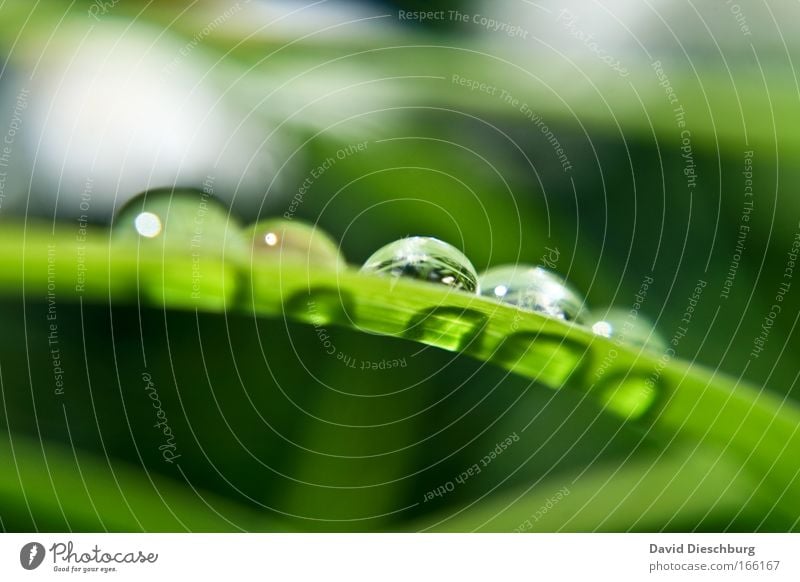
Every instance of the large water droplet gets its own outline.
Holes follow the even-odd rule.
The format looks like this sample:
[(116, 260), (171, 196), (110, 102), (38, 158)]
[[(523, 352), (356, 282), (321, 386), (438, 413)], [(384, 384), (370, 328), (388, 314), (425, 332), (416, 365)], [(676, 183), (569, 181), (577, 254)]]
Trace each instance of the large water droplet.
[(257, 223), (248, 229), (249, 233), (252, 237), (254, 260), (258, 256), (273, 258), (283, 263), (296, 262), (304, 265), (323, 266), (333, 268), (341, 268), (346, 264), (336, 242), (327, 233), (316, 227), (296, 220), (274, 219), (266, 219)]
[(521, 308), (545, 314), (563, 320), (584, 323), (588, 314), (583, 297), (561, 277), (541, 267), (522, 265), (509, 265), (492, 268), (483, 273), (480, 278), (481, 294)]
[(604, 318), (592, 324), (592, 330), (598, 335), (636, 346), (642, 346), (657, 351), (661, 351), (667, 347), (665, 340), (656, 332), (652, 323), (637, 311), (628, 311), (620, 309), (609, 309)]
[(467, 291), (476, 291), (478, 287), (476, 270), (467, 257), (452, 245), (431, 237), (409, 237), (388, 244), (376, 251), (365, 263), (361, 270), (368, 273), (396, 277), (406, 277), (443, 284), (455, 288)]
[(240, 227), (227, 208), (210, 193), (191, 189), (154, 189), (138, 195), (121, 208), (114, 220), (112, 231), (114, 244), (131, 247), (126, 252), (135, 253), (139, 261), (138, 281), (141, 294), (146, 298), (157, 303), (178, 306), (202, 306), (210, 308), (222, 308), (238, 288), (238, 266), (246, 255), (246, 248)]

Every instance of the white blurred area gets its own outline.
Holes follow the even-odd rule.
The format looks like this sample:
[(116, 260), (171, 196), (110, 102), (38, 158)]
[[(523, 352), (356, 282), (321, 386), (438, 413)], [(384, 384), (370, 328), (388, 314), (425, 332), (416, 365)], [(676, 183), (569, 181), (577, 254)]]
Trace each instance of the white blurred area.
[[(275, 172), (263, 131), (243, 121), (246, 111), (232, 109), (222, 97), (222, 91), (191, 70), (203, 57), (197, 49), (178, 67), (168, 67), (183, 43), (142, 26), (127, 27), (123, 22), (111, 21), (96, 27), (63, 27), (31, 71), (18, 71), (14, 78), (16, 87), (5, 86), (5, 101), (12, 100), (23, 89), (29, 90), (29, 104), (22, 118), (22, 130), (16, 138), (16, 173), (11, 192), (7, 192), (5, 207), (18, 212), (27, 206), (29, 212), (42, 215), (107, 217), (130, 197), (148, 188), (177, 185), (198, 187), (211, 176), (219, 192), (262, 192)], [(80, 200), (89, 190), (92, 203), (79, 209)]]
[[(396, 10), (369, 2), (296, 0), (200, 0), (181, 16), (182, 35), (159, 26), (114, 17), (113, 10), (96, 20), (83, 13), (70, 14), (55, 30), (27, 39), (28, 47), (18, 47), (0, 81), (0, 134), (11, 124), (20, 91), (28, 92), (9, 157), (13, 163), (0, 183), (0, 212), (62, 218), (87, 215), (94, 220), (108, 220), (113, 210), (144, 189), (174, 186), (203, 188), (210, 180), (219, 199), (249, 209), (278, 205), (293, 195), (282, 186), (293, 181), (293, 167), (303, 169), (302, 140), (319, 132), (335, 131), (339, 138), (356, 142), (381, 132), (370, 113), (391, 107), (409, 84), (401, 80), (376, 82), (387, 75), (364, 58), (357, 65), (326, 48), (333, 45), (353, 54), (381, 45), (434, 42), (431, 36), (405, 36), (411, 28), (399, 24)], [(753, 64), (754, 54), (766, 59), (769, 54), (798, 55), (800, 23), (789, 18), (793, 3), (713, 2), (658, 0), (475, 0), (464, 12), (485, 17), (506, 28), (519, 27), (513, 36), (469, 20), (449, 28), (447, 34), (462, 36), (490, 54), (505, 54), (517, 62), (544, 59), (550, 66), (537, 68), (539, 74), (572, 79), (576, 67), (599, 78), (623, 69), (648, 68), (654, 58), (701, 59), (724, 55), (729, 65)], [(236, 66), (211, 40), (232, 46), (242, 39), (265, 42), (263, 58)], [(302, 51), (282, 50), (302, 42)], [(448, 44), (449, 36), (434, 39)], [(92, 200), (86, 211), (87, 190)]]
[[(213, 181), (215, 195), (226, 202), (257, 211), (264, 201), (267, 207), (282, 198), (281, 181), (289, 166), (276, 173), (294, 147), (290, 126), (324, 127), (336, 121), (335, 117), (362, 109), (365, 103), (345, 93), (293, 116), (297, 110), (318, 98), (321, 81), (330, 91), (358, 82), (361, 76), (342, 65), (292, 82), (273, 99), (265, 98), (275, 87), (298, 72), (279, 68), (269, 77), (270, 64), (250, 70), (233, 69), (208, 41), (209, 36), (241, 38), (251, 34), (280, 41), (308, 34), (323, 40), (333, 35), (358, 35), (360, 31), (373, 31), (374, 19), (357, 7), (335, 3), (260, 2), (253, 0), (234, 3), (203, 1), (184, 16), (195, 36), (180, 35), (143, 22), (114, 18), (113, 12), (95, 19), (78, 12), (62, 22), (49, 41), (43, 36), (27, 47), (27, 54), (4, 73), (0, 85), (0, 128), (8, 127), (19, 93), (27, 90), (27, 105), (19, 120), (12, 151), (13, 164), (3, 185), (1, 211), (5, 214), (28, 214), (59, 219), (85, 215), (94, 220), (106, 220), (131, 197), (147, 189), (172, 186), (204, 188)], [(365, 90), (362, 97), (367, 101), (377, 96)], [(292, 155), (292, 162), (300, 162), (303, 152)]]

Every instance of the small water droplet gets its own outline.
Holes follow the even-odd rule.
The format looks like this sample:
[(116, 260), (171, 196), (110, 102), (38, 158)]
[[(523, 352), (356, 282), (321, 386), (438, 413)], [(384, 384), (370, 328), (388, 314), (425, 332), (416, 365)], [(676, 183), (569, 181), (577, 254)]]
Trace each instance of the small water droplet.
[(569, 338), (538, 332), (518, 332), (507, 336), (497, 349), (492, 360), (506, 368), (533, 378), (550, 388), (561, 388), (569, 378), (574, 378), (584, 373), (590, 363), (591, 353), (587, 346)]
[(583, 297), (561, 277), (541, 267), (531, 266), (520, 264), (495, 267), (484, 272), (480, 278), (481, 294), (521, 308), (545, 314), (563, 320), (584, 323), (588, 314)]
[(254, 254), (254, 259), (258, 256), (274, 258), (283, 262), (294, 262), (334, 268), (342, 268), (346, 264), (337, 244), (330, 236), (319, 228), (296, 220), (276, 219), (265, 219), (248, 228), (251, 237)]
[(477, 273), (474, 267), (466, 256), (453, 246), (435, 238), (429, 237), (409, 237), (388, 244), (378, 250), (367, 260), (362, 268), (362, 272), (395, 277), (406, 277), (443, 284), (454, 288), (472, 292), (478, 289)]
[(609, 309), (604, 318), (592, 324), (592, 331), (598, 335), (632, 345), (644, 347), (656, 351), (666, 350), (667, 345), (665, 341), (655, 330), (654, 325), (637, 311), (617, 309)]
[(408, 323), (405, 337), (430, 345), (453, 351), (461, 351), (468, 348), (474, 350), (479, 349), (477, 343), (488, 321), (488, 317), (484, 314), (473, 310), (451, 307), (434, 307), (415, 314)]
[(283, 307), (285, 314), (298, 320), (318, 326), (331, 324), (346, 325), (351, 324), (355, 311), (353, 298), (348, 293), (336, 288), (316, 287), (310, 289), (297, 292), (286, 300)]
[(639, 418), (652, 408), (659, 395), (663, 392), (663, 388), (658, 381), (654, 381), (650, 376), (631, 370), (622, 374), (618, 374), (607, 377), (595, 388), (605, 409), (623, 418), (632, 420)]
[(216, 250), (222, 252), (224, 243), (241, 240), (241, 231), (238, 223), (225, 206), (209, 193), (192, 189), (176, 189), (165, 188), (146, 191), (131, 199), (119, 210), (114, 219), (113, 234), (115, 240), (143, 241), (150, 239), (159, 244), (168, 245), (170, 251), (181, 251)]
[(236, 291), (239, 282), (237, 262), (245, 256), (245, 246), (240, 226), (224, 205), (207, 192), (191, 189), (172, 189), (166, 188), (147, 191), (135, 197), (122, 207), (115, 217), (112, 227), (112, 240), (115, 245), (128, 245), (139, 259), (140, 267), (138, 275), (139, 289), (143, 296), (157, 303), (178, 306), (204, 306), (210, 308), (223, 307)]

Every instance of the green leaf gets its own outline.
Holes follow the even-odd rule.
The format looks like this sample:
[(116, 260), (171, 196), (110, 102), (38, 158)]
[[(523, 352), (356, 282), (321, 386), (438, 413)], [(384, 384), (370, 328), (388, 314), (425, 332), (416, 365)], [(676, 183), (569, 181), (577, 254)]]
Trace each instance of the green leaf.
[(655, 353), (595, 336), (588, 329), (441, 286), (415, 281), (366, 276), (353, 270), (309, 270), (306, 264), (202, 256), (202, 291), (192, 286), (197, 264), (190, 255), (142, 252), (134, 245), (107, 244), (105, 235), (94, 231), (90, 242), (78, 242), (67, 232), (51, 233), (29, 226), (24, 236), (16, 228), (4, 227), (0, 239), (5, 252), (0, 260), (0, 292), (45, 297), (49, 284), (60, 298), (113, 303), (139, 301), (168, 308), (216, 312), (235, 311), (322, 325), (344, 326), (366, 333), (400, 337), (490, 362), (556, 390), (567, 386), (587, 392), (610, 413), (637, 423), (666, 444), (679, 436), (699, 447), (715, 446), (757, 482), (749, 503), (773, 513), (786, 527), (797, 528), (800, 462), (795, 452), (800, 444), (800, 411), (795, 404), (717, 372), (670, 358), (670, 353)]
[(145, 471), (115, 459), (98, 457), (81, 450), (44, 440), (38, 442), (30, 438), (10, 434), (0, 440), (0, 453), (5, 469), (0, 482), (0, 505), (3, 509), (2, 528), (17, 531), (103, 531), (120, 532), (143, 531), (175, 531), (287, 531), (287, 526), (274, 519), (215, 495)]
[(738, 516), (749, 501), (748, 497), (755, 484), (751, 476), (741, 471), (735, 459), (721, 455), (718, 449), (709, 448), (698, 451), (684, 443), (655, 457), (643, 455), (627, 459), (621, 463), (600, 465), (579, 473), (556, 476), (522, 489), (511, 490), (469, 505), (459, 510), (432, 516), (417, 524), (415, 529), (426, 531), (512, 531), (523, 532), (655, 531), (662, 530), (685, 531), (688, 523), (694, 529), (730, 527), (730, 515)]

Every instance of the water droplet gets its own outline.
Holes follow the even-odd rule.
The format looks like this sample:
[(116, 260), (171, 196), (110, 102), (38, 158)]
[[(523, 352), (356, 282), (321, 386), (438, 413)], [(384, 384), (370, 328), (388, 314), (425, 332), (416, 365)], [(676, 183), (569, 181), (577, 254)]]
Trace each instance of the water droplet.
[(508, 369), (535, 379), (548, 387), (561, 388), (569, 378), (577, 376), (585, 372), (590, 362), (591, 354), (587, 346), (569, 338), (538, 332), (517, 332), (505, 338), (496, 351), (492, 359), (496, 363)]
[(283, 262), (296, 262), (304, 265), (325, 266), (333, 268), (342, 268), (346, 264), (336, 242), (326, 233), (319, 228), (296, 220), (274, 219), (266, 219), (257, 223), (248, 229), (251, 236), (254, 253), (254, 260), (257, 256), (272, 257)]
[(584, 298), (561, 277), (541, 267), (522, 265), (509, 265), (492, 268), (483, 273), (480, 278), (481, 294), (521, 308), (541, 313), (564, 320), (584, 323), (588, 316)]
[(488, 321), (488, 317), (484, 314), (473, 310), (451, 307), (434, 307), (415, 314), (408, 323), (405, 337), (430, 345), (453, 351), (462, 351), (466, 349), (478, 350), (478, 341)]
[(202, 306), (210, 308), (222, 308), (236, 291), (239, 283), (238, 266), (246, 255), (246, 248), (240, 227), (224, 205), (207, 192), (190, 189), (166, 189), (149, 190), (135, 197), (122, 207), (116, 216), (112, 228), (113, 244), (128, 245), (139, 261), (138, 283), (141, 294), (153, 302), (175, 306)]
[(365, 272), (394, 277), (406, 277), (438, 283), (466, 291), (476, 291), (478, 287), (476, 270), (467, 257), (452, 245), (431, 237), (409, 237), (388, 244), (376, 251), (365, 263), (361, 270)]
[(593, 332), (598, 335), (632, 345), (641, 346), (657, 351), (665, 349), (667, 345), (663, 338), (656, 332), (652, 323), (637, 311), (628, 311), (620, 309), (609, 309), (607, 313), (603, 319), (595, 322), (592, 326)]
[(118, 241), (131, 241), (151, 239), (157, 244), (169, 246), (169, 252), (184, 251), (195, 252), (199, 250), (222, 252), (224, 246), (241, 241), (241, 230), (235, 218), (231, 216), (226, 206), (209, 193), (192, 189), (175, 189), (165, 188), (146, 191), (133, 198), (120, 209), (114, 219), (113, 232), (114, 239)]
[(355, 311), (353, 298), (348, 293), (336, 288), (316, 287), (310, 289), (297, 292), (285, 301), (283, 308), (286, 315), (307, 323), (318, 326), (331, 324), (346, 325), (351, 324)]
[(625, 419), (636, 419), (640, 417), (652, 408), (659, 395), (663, 393), (663, 388), (657, 380), (653, 380), (651, 377), (635, 371), (627, 371), (623, 374), (617, 374), (606, 378), (595, 388), (605, 409)]

